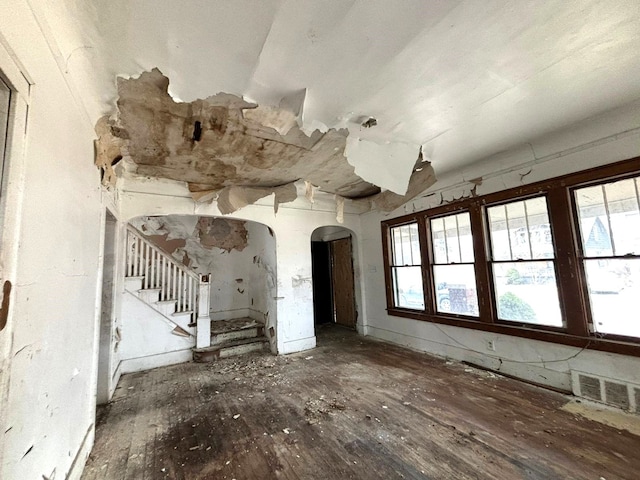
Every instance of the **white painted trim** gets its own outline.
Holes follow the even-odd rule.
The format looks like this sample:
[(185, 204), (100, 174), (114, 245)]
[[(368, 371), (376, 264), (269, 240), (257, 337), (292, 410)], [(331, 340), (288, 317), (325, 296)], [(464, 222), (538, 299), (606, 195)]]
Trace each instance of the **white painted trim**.
[(30, 85), (34, 83), (27, 80), (28, 75), (9, 46), (4, 36), (0, 32), (0, 69), (10, 84), (13, 93), (17, 93), (28, 105), (29, 99)]
[(278, 353), (283, 354), (287, 354), (299, 352), (312, 349), (316, 347), (316, 336), (305, 338), (291, 341), (283, 343), (281, 351)]
[(120, 370), (121, 374), (131, 373), (148, 370), (160, 367), (189, 362), (192, 361), (192, 349), (187, 349), (185, 350), (181, 350), (142, 357), (122, 360), (120, 364)]
[(92, 423), (87, 432), (70, 468), (69, 472), (65, 478), (67, 480), (80, 480), (82, 474), (87, 460), (94, 444), (95, 436), (95, 424)]

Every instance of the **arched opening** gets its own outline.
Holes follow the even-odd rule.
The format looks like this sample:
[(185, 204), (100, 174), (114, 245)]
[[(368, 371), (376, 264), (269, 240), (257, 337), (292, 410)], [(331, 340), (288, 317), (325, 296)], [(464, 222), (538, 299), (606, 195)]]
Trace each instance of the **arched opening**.
[(315, 229), (311, 237), (313, 292), (314, 320), (316, 326), (327, 324), (335, 324), (356, 330), (358, 314), (355, 275), (356, 270), (354, 261), (355, 237), (352, 231), (343, 227), (331, 226), (326, 226)]
[(206, 361), (244, 351), (263, 350), (268, 347), (275, 353), (277, 344), (276, 313), (276, 241), (274, 232), (270, 227), (256, 222), (224, 217), (186, 215), (138, 216), (130, 220), (127, 232), (127, 248), (125, 288), (140, 301), (135, 304), (137, 325), (132, 319), (134, 315), (127, 315), (123, 324), (121, 351), (125, 359), (160, 358), (164, 355), (167, 362), (176, 363), (189, 359), (193, 346), (193, 360)]

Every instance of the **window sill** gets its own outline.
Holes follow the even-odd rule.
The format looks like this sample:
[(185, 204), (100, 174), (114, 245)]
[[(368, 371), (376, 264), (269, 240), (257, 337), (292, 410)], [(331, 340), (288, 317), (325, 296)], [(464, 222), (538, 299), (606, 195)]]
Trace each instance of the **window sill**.
[(474, 320), (469, 318), (427, 314), (423, 312), (393, 307), (387, 309), (387, 313), (391, 316), (407, 318), (427, 322), (448, 325), (482, 331), (496, 333), (571, 346), (581, 348), (625, 355), (640, 357), (640, 344), (631, 339), (611, 338), (598, 338), (594, 336), (586, 337), (572, 335), (553, 327), (529, 327), (499, 323), (484, 322), (480, 319)]

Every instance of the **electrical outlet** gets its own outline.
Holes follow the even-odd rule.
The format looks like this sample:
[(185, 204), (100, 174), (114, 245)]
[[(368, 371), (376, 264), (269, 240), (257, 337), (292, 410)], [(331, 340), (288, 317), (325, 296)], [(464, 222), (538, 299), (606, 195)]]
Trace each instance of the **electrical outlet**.
[(495, 341), (493, 340), (487, 340), (486, 342), (486, 346), (487, 350), (491, 351), (495, 351), (496, 350), (495, 345)]

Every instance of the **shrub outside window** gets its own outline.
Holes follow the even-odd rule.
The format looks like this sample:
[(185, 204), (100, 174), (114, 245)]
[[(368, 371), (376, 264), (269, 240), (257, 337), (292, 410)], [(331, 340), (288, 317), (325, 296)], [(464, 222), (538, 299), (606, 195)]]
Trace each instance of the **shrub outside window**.
[(425, 307), (423, 286), (419, 235), (417, 222), (390, 228), (392, 257), (391, 266), (394, 305), (397, 307), (421, 310)]
[(559, 327), (564, 325), (561, 313), (555, 272), (554, 249), (545, 196), (517, 201), (489, 207), (487, 213), (491, 243), (492, 263), (492, 271), (498, 319), (503, 320)]
[(579, 188), (574, 191), (580, 233), (582, 257), (586, 278), (593, 330), (598, 333), (640, 337), (640, 320), (638, 299), (640, 295), (640, 177), (636, 177), (589, 187)]

